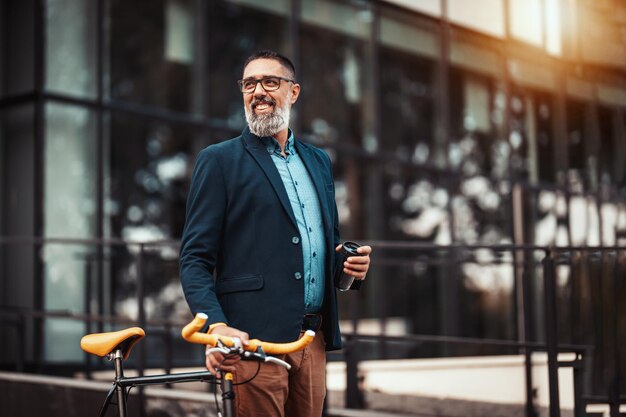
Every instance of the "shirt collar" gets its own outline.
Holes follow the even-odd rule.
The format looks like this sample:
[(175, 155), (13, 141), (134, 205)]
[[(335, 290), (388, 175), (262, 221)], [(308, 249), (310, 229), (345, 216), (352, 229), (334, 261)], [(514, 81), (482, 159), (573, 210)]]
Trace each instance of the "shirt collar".
[[(280, 146), (276, 139), (272, 137), (261, 137), (260, 139), (265, 146), (269, 154), (275, 153), (280, 154), (281, 150)], [(288, 139), (285, 148), (285, 153), (291, 155), (296, 154), (295, 143), (293, 132), (288, 128)]]

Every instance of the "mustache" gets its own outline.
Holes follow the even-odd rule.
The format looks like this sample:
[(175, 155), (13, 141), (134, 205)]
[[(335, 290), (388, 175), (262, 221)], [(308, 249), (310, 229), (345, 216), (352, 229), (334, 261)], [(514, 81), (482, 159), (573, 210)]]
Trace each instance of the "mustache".
[(251, 103), (251, 108), (254, 109), (257, 105), (262, 104), (269, 104), (274, 106), (275, 107), (276, 105), (276, 101), (270, 97), (266, 96), (265, 97), (259, 98), (255, 98)]

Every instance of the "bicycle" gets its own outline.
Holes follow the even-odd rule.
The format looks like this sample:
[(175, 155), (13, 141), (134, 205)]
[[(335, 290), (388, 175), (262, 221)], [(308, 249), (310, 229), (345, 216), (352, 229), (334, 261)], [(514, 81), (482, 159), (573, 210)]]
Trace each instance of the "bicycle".
[[(229, 372), (224, 373), (219, 380), (208, 371), (203, 371), (132, 377), (124, 377), (123, 361), (128, 358), (132, 349), (145, 335), (145, 331), (139, 327), (133, 327), (118, 331), (85, 335), (81, 340), (81, 348), (88, 353), (103, 357), (114, 362), (115, 379), (99, 412), (99, 417), (104, 417), (115, 394), (117, 401), (118, 417), (127, 417), (126, 399), (132, 387), (159, 384), (168, 384), (200, 381), (217, 384), (221, 383), (222, 403), (225, 417), (235, 417), (234, 410), (234, 403), (235, 393), (233, 389), (233, 375)], [(247, 346), (243, 346), (240, 339), (223, 336), (203, 333), (201, 330), (209, 316), (199, 312), (191, 322), (183, 328), (181, 334), (184, 339), (191, 343), (214, 346), (206, 352), (220, 352), (227, 356), (238, 355), (244, 360), (252, 360), (261, 363), (271, 363), (283, 366), (287, 369), (292, 368), (288, 363), (267, 354), (284, 354), (298, 351), (303, 349), (311, 343), (316, 333), (312, 330), (307, 330), (299, 340), (286, 343), (276, 343), (266, 342), (256, 339), (251, 339)], [(218, 407), (218, 415), (222, 416), (217, 399), (217, 393), (215, 393)]]

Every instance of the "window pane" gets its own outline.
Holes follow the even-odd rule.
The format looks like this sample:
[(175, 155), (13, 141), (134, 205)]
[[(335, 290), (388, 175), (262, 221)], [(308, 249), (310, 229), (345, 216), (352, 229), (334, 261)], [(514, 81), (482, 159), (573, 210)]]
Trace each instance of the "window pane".
[[(372, 100), (372, 75), (370, 62), (371, 58), (369, 44), (371, 32), (372, 12), (369, 5), (364, 3), (352, 5), (348, 2), (334, 1), (313, 2), (307, 0), (303, 5), (300, 37), (302, 88), (298, 117), (302, 132), (316, 140), (331, 143), (351, 144), (358, 147), (364, 146), (370, 151), (377, 149), (377, 139), (373, 133), (374, 119)], [(341, 24), (340, 20), (349, 15), (350, 25)]]
[(443, 245), (451, 243), (451, 235), (448, 205), (450, 198), (450, 192), (445, 188), (442, 176), (415, 169), (408, 164), (391, 163), (384, 166), (383, 177), (384, 207), (383, 217), (387, 222), (382, 239), (395, 240), (415, 240)]
[(34, 0), (5, 0), (0, 3), (0, 28), (2, 28), (0, 36), (0, 96), (5, 95), (32, 91), (34, 87), (34, 55), (35, 51), (34, 42)]
[(271, 49), (289, 56), (289, 50), (288, 21), (283, 14), (270, 13), (254, 8), (229, 4), (222, 1), (211, 1), (209, 7), (209, 69), (208, 73), (210, 116), (224, 120), (231, 129), (241, 130), (246, 126), (242, 100), (242, 96), (237, 86), (236, 81), (241, 78), (243, 71), (243, 64), (248, 56), (260, 49)]
[(297, 106), (303, 134), (315, 136), (319, 140), (332, 143), (352, 144), (360, 147), (364, 140), (367, 122), (365, 112), (366, 97), (371, 93), (368, 82), (366, 42), (314, 26), (303, 24), (300, 37), (302, 51), (306, 51), (302, 57), (302, 64), (300, 69), (302, 90)]
[(0, 235), (9, 236), (26, 236), (35, 235), (34, 225), (35, 185), (34, 173), (32, 168), (35, 164), (34, 117), (33, 109), (31, 105), (12, 108), (6, 108), (0, 111), (0, 202)]
[(82, 238), (94, 236), (95, 228), (96, 197), (95, 192), (97, 157), (95, 134), (95, 115), (85, 108), (54, 104), (49, 104), (46, 108), (45, 179), (45, 235), (49, 237), (61, 236)]
[(202, 112), (202, 105), (205, 92), (200, 80), (201, 54), (197, 46), (198, 15), (196, 8), (198, 3), (191, 0), (145, 0), (135, 1), (111, 0), (109, 9), (110, 23), (109, 57), (110, 75), (110, 95), (112, 99), (123, 100), (185, 112)]
[(105, 233), (111, 236), (134, 240), (153, 240), (181, 237), (185, 216), (185, 206), (187, 189), (196, 152), (208, 143), (206, 136), (189, 128), (154, 120), (140, 118), (122, 113), (113, 113), (110, 120), (110, 143), (106, 177), (105, 215), (110, 223), (105, 226)]
[[(46, 127), (44, 189), (44, 233), (46, 237), (81, 238), (94, 237), (96, 230), (96, 178), (97, 156), (95, 136), (95, 116), (87, 109), (65, 105), (49, 104), (46, 108)], [(84, 307), (85, 275), (84, 263), (90, 248), (71, 245), (53, 244), (44, 246), (44, 255), (45, 309), (58, 310), (83, 311)], [(53, 361), (74, 360), (80, 353), (80, 349), (70, 341), (78, 339), (84, 330), (84, 324), (76, 321), (55, 319), (45, 321), (46, 333), (46, 359)]]
[(509, 157), (513, 148), (503, 134), (506, 99), (497, 81), (488, 77), (454, 68), (450, 71), (450, 96), (457, 98), (450, 101), (450, 113), (451, 133), (453, 141), (448, 148), (448, 159), (451, 167), (458, 169), (465, 175), (484, 175), (499, 178), (508, 177), (510, 170)]
[(510, 192), (510, 183), (506, 181), (492, 181), (485, 177), (476, 176), (469, 178), (464, 178), (452, 197), (452, 207), (454, 219), (454, 237), (456, 242), (468, 244), (506, 244), (512, 242), (511, 232), (512, 228), (510, 216), (511, 211)]
[(96, 80), (97, 43), (96, 2), (87, 2), (79, 0), (48, 0), (46, 14), (46, 89), (74, 95), (94, 97), (97, 93)]
[(582, 192), (589, 186), (589, 176), (587, 171), (589, 146), (587, 142), (589, 139), (588, 135), (589, 129), (587, 123), (587, 112), (585, 103), (571, 100), (567, 100), (567, 135), (568, 155), (569, 159), (567, 180), (569, 188), (573, 191)]
[(434, 132), (435, 128), (434, 105), (434, 82), (435, 62), (391, 48), (381, 47), (379, 56), (380, 74), (380, 104), (381, 118), (384, 122), (384, 137), (382, 141), (383, 149), (394, 153), (401, 157), (419, 164), (424, 164), (432, 161), (434, 150)]
[(468, 27), (475, 30), (499, 37), (505, 36), (503, 0), (474, 0), (470, 1), (464, 0), (448, 0), (448, 14), (451, 21)]
[(609, 186), (613, 184), (616, 177), (616, 170), (618, 159), (618, 149), (615, 145), (616, 140), (615, 129), (614, 129), (616, 118), (612, 109), (604, 106), (598, 106), (598, 122), (600, 138), (599, 145), (599, 156), (598, 160), (599, 164), (599, 177), (601, 185)]
[(556, 139), (554, 133), (555, 118), (554, 98), (548, 94), (542, 93), (535, 93), (534, 96), (535, 105), (534, 109), (535, 111), (534, 118), (536, 125), (537, 156), (538, 174), (539, 180), (545, 182), (553, 182), (556, 180), (555, 157), (555, 145)]

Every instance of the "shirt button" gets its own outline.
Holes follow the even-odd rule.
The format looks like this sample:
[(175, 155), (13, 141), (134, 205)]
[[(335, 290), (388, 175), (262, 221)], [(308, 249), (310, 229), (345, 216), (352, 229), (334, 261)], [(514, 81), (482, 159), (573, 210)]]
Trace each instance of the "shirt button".
[(315, 282), (315, 278), (311, 278), (310, 282), (311, 280), (311, 283), (313, 283)]
[(295, 236), (293, 237), (292, 238), (292, 243), (294, 244), (298, 244), (300, 240), (299, 237)]
[(311, 256), (316, 257), (316, 252), (313, 252), (313, 255)]
[(301, 204), (301, 207), (303, 208), (306, 206), (303, 204)]
[(296, 272), (295, 274), (294, 272), (294, 277), (297, 281), (298, 280), (302, 278), (302, 274), (300, 272)]
[(310, 227), (308, 228), (309, 232), (312, 232), (312, 228)]

